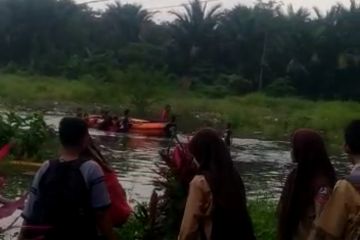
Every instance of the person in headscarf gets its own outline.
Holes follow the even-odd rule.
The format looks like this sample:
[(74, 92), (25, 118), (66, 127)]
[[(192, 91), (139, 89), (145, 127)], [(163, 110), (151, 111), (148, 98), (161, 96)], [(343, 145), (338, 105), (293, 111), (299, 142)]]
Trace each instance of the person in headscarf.
[(245, 189), (243, 182), (239, 174), (233, 165), (229, 150), (217, 132), (211, 129), (203, 129), (196, 134), (192, 139), (189, 145), (190, 153), (193, 155), (198, 166), (198, 173), (191, 181), (185, 210), (178, 239), (181, 240), (211, 240), (234, 239), (252, 240), (255, 239), (252, 222), (248, 213), (247, 209)]
[(336, 239), (351, 240), (360, 239), (360, 120), (355, 120), (349, 124), (345, 131), (345, 151), (350, 161), (354, 165), (350, 174), (344, 179), (337, 182), (331, 197), (325, 206), (323, 212), (315, 222), (316, 228), (310, 239), (313, 240), (331, 240)]
[(288, 176), (278, 206), (278, 240), (302, 240), (308, 238), (312, 230), (314, 219), (318, 216), (329, 197), (336, 181), (336, 174), (328, 156), (324, 142), (321, 136), (315, 131), (308, 129), (300, 129), (293, 134), (291, 142), (292, 146), (292, 159), (297, 165)]

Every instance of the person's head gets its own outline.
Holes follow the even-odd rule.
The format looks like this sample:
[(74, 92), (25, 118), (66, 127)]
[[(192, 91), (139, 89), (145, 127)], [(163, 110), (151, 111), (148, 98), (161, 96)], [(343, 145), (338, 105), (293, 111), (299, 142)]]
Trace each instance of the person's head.
[(215, 130), (209, 128), (205, 128), (196, 133), (196, 134), (191, 140), (189, 144), (189, 149), (191, 153), (195, 158), (199, 165), (201, 171), (221, 171), (228, 170), (232, 171), (233, 165), (228, 149), (223, 141)]
[(112, 118), (112, 122), (113, 124), (117, 124), (119, 121), (118, 117), (117, 116), (113, 116)]
[(345, 151), (348, 155), (353, 164), (355, 161), (359, 161), (360, 157), (360, 120), (354, 120), (346, 127), (344, 136), (345, 140)]
[(124, 116), (128, 117), (130, 113), (130, 110), (129, 109), (125, 109), (124, 112)]
[(88, 128), (86, 123), (83, 119), (69, 117), (65, 117), (60, 121), (59, 130), (59, 136), (60, 142), (64, 149), (69, 151), (78, 152), (82, 152), (87, 146), (89, 141), (89, 137)]
[(83, 117), (83, 113), (82, 108), (81, 109), (80, 107), (76, 109), (76, 116), (80, 118)]
[(177, 116), (173, 115), (171, 117), (171, 123), (175, 123), (176, 121), (176, 117)]
[(325, 144), (320, 134), (313, 130), (309, 129), (300, 129), (295, 131), (291, 138), (292, 152), (292, 156), (293, 160), (297, 165), (296, 169), (290, 174), (285, 185), (286, 192), (284, 189), (281, 199), (282, 199), (279, 220), (279, 231), (280, 239), (292, 239), (296, 231), (297, 231), (300, 220), (306, 217), (307, 211), (312, 204), (315, 196), (319, 190), (320, 185), (326, 185), (330, 187), (334, 187), (336, 180), (336, 176), (335, 171), (331, 163), (326, 150)]
[(231, 123), (227, 123), (226, 127), (228, 128), (226, 129), (231, 129), (232, 126)]
[(321, 167), (321, 165), (329, 163), (329, 159), (326, 148), (325, 144), (320, 134), (313, 130), (309, 129), (297, 129), (293, 134), (291, 139), (292, 155), (292, 160), (300, 166), (315, 167)]

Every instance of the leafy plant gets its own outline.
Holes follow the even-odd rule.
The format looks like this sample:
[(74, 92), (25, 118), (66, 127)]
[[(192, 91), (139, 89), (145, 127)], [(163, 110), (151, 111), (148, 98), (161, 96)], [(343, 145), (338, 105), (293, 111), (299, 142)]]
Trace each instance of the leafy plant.
[(18, 159), (27, 159), (40, 158), (43, 152), (43, 148), (46, 141), (49, 140), (50, 135), (50, 131), (45, 122), (42, 115), (38, 114), (33, 114), (24, 116), (11, 112), (0, 115), (0, 144), (3, 145), (15, 140), (15, 145), (12, 151), (13, 156)]

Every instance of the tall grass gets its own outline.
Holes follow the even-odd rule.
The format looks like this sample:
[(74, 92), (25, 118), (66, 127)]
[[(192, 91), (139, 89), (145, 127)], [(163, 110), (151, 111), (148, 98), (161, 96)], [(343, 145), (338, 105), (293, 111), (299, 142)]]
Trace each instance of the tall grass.
[[(117, 110), (127, 107), (135, 109), (145, 103), (144, 109), (154, 117), (166, 103), (171, 104), (179, 117), (180, 125), (195, 127), (211, 123), (217, 127), (224, 127), (225, 122), (232, 122), (236, 135), (263, 137), (271, 139), (288, 139), (291, 132), (298, 128), (308, 127), (320, 130), (334, 149), (341, 145), (343, 128), (350, 120), (360, 117), (360, 104), (356, 102), (332, 101), (312, 101), (296, 98), (278, 98), (270, 97), (260, 94), (253, 94), (241, 97), (231, 96), (223, 98), (211, 98), (198, 92), (180, 90), (167, 78), (158, 73), (150, 74), (137, 74), (131, 73), (119, 74), (115, 81), (106, 83), (85, 77), (79, 80), (69, 80), (65, 79), (39, 76), (0, 74), (0, 97), (3, 103), (18, 105), (35, 106), (33, 105), (48, 106), (55, 102), (68, 104), (73, 103), (85, 106), (92, 106), (96, 104), (105, 105), (112, 109)], [(147, 83), (146, 87), (137, 87), (147, 77), (152, 78)]]

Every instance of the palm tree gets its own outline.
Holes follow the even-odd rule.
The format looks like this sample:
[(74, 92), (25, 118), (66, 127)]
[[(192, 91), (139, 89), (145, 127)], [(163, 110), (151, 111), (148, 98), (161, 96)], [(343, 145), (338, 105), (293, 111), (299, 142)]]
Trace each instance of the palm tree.
[(179, 50), (185, 57), (184, 61), (188, 61), (197, 57), (208, 50), (213, 47), (215, 34), (222, 12), (220, 11), (221, 5), (217, 4), (209, 9), (206, 3), (203, 3), (199, 0), (194, 0), (187, 4), (182, 5), (185, 12), (182, 13), (173, 11), (169, 12), (176, 17), (176, 19), (170, 28), (170, 32), (173, 42)]
[(152, 18), (153, 14), (144, 9), (143, 9), (141, 5), (127, 4), (122, 5), (120, 2), (116, 2), (108, 5), (106, 10), (102, 15), (102, 19), (106, 31), (105, 35), (111, 35), (113, 41), (123, 43), (133, 42), (137, 42), (141, 41), (141, 34), (144, 27), (148, 24), (152, 22)]

